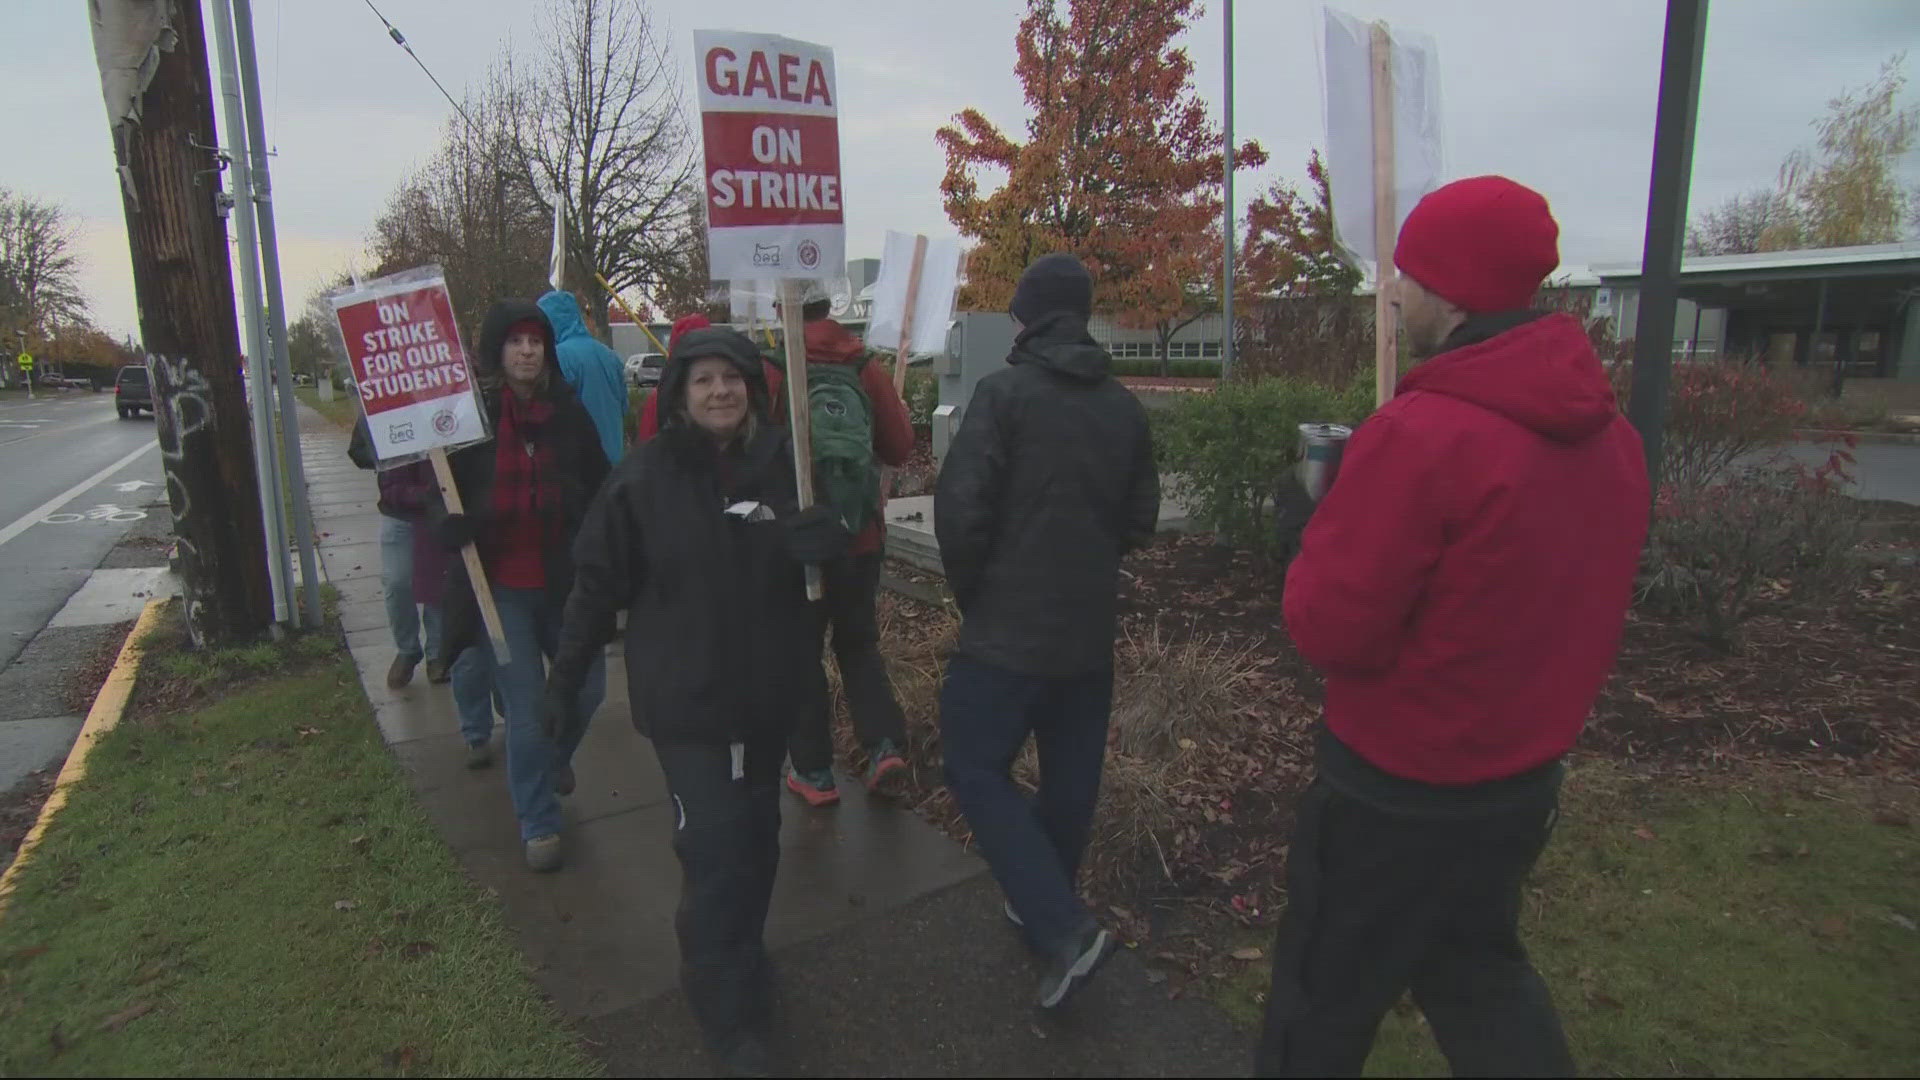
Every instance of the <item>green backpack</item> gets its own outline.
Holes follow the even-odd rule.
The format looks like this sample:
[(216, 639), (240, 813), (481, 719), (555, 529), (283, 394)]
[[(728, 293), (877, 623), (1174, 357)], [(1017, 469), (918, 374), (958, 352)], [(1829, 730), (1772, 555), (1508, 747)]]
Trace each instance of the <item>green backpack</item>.
[[(867, 359), (854, 364), (806, 364), (815, 503), (830, 508), (850, 531), (857, 534), (877, 517), (880, 498), (881, 470), (873, 449), (874, 409), (860, 378)], [(774, 355), (773, 360), (785, 370), (784, 356)]]

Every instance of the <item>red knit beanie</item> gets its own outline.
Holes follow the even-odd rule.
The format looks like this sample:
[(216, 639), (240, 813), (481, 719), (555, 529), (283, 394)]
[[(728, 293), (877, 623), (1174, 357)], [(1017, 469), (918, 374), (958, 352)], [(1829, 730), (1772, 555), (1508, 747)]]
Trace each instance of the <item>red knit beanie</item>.
[(1430, 193), (1415, 206), (1402, 227), (1394, 254), (1395, 266), (1422, 286), (1472, 315), (1525, 308), (1539, 287), (1560, 263), (1557, 247), (1558, 228), (1545, 199), (1537, 192), (1502, 176), (1482, 176), (1455, 181)]
[(694, 313), (681, 317), (672, 324), (669, 339), (669, 346), (685, 332), (692, 330), (707, 328), (711, 326), (711, 321), (705, 314)]

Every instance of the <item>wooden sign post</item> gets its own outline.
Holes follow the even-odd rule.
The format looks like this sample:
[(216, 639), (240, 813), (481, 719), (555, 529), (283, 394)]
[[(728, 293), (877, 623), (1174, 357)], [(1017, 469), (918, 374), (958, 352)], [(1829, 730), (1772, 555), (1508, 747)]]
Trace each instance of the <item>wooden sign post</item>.
[(1376, 272), (1376, 358), (1375, 367), (1376, 405), (1384, 405), (1393, 395), (1398, 377), (1398, 346), (1396, 310), (1390, 295), (1395, 274), (1393, 258), (1398, 222), (1395, 192), (1395, 154), (1392, 65), (1392, 45), (1385, 22), (1374, 22), (1370, 29), (1373, 207)]
[(903, 393), (914, 323), (914, 314), (918, 299), (918, 293), (928, 245), (927, 236), (916, 235), (912, 260), (907, 285), (907, 289), (893, 376), (896, 391)]
[[(462, 547), (461, 553), (486, 631), (491, 643), (496, 664), (505, 665), (511, 661), (511, 653), (497, 607), (476, 544), (468, 543)], [(464, 514), (465, 510), (451, 470), (447, 452), (437, 447), (429, 451), (428, 456), (448, 514)]]
[[(814, 504), (813, 480), (810, 441), (810, 420), (802, 303), (805, 282), (801, 279), (782, 279), (780, 312), (785, 342), (786, 363), (785, 378), (799, 509), (806, 509)], [(816, 563), (805, 566), (807, 596), (811, 600), (821, 600), (824, 594), (821, 570)]]

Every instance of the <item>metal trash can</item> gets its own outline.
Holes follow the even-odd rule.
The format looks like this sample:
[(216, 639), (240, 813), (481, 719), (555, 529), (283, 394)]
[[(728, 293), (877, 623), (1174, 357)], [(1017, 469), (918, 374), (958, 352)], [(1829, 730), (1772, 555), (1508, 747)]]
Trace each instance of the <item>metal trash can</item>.
[(1319, 501), (1330, 488), (1336, 477), (1346, 444), (1352, 434), (1352, 429), (1344, 425), (1328, 423), (1301, 423), (1299, 427), (1301, 452), (1296, 468), (1296, 477), (1315, 502)]

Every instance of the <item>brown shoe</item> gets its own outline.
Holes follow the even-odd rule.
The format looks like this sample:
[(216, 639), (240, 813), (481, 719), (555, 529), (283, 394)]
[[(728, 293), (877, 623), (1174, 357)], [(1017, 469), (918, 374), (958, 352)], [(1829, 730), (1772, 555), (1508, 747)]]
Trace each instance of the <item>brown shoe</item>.
[(403, 688), (411, 682), (420, 658), (403, 655), (397, 655), (390, 666), (386, 680), (387, 688), (397, 690)]
[(449, 682), (451, 677), (449, 665), (445, 662), (437, 659), (431, 659), (426, 662), (426, 676), (430, 684), (445, 684)]

